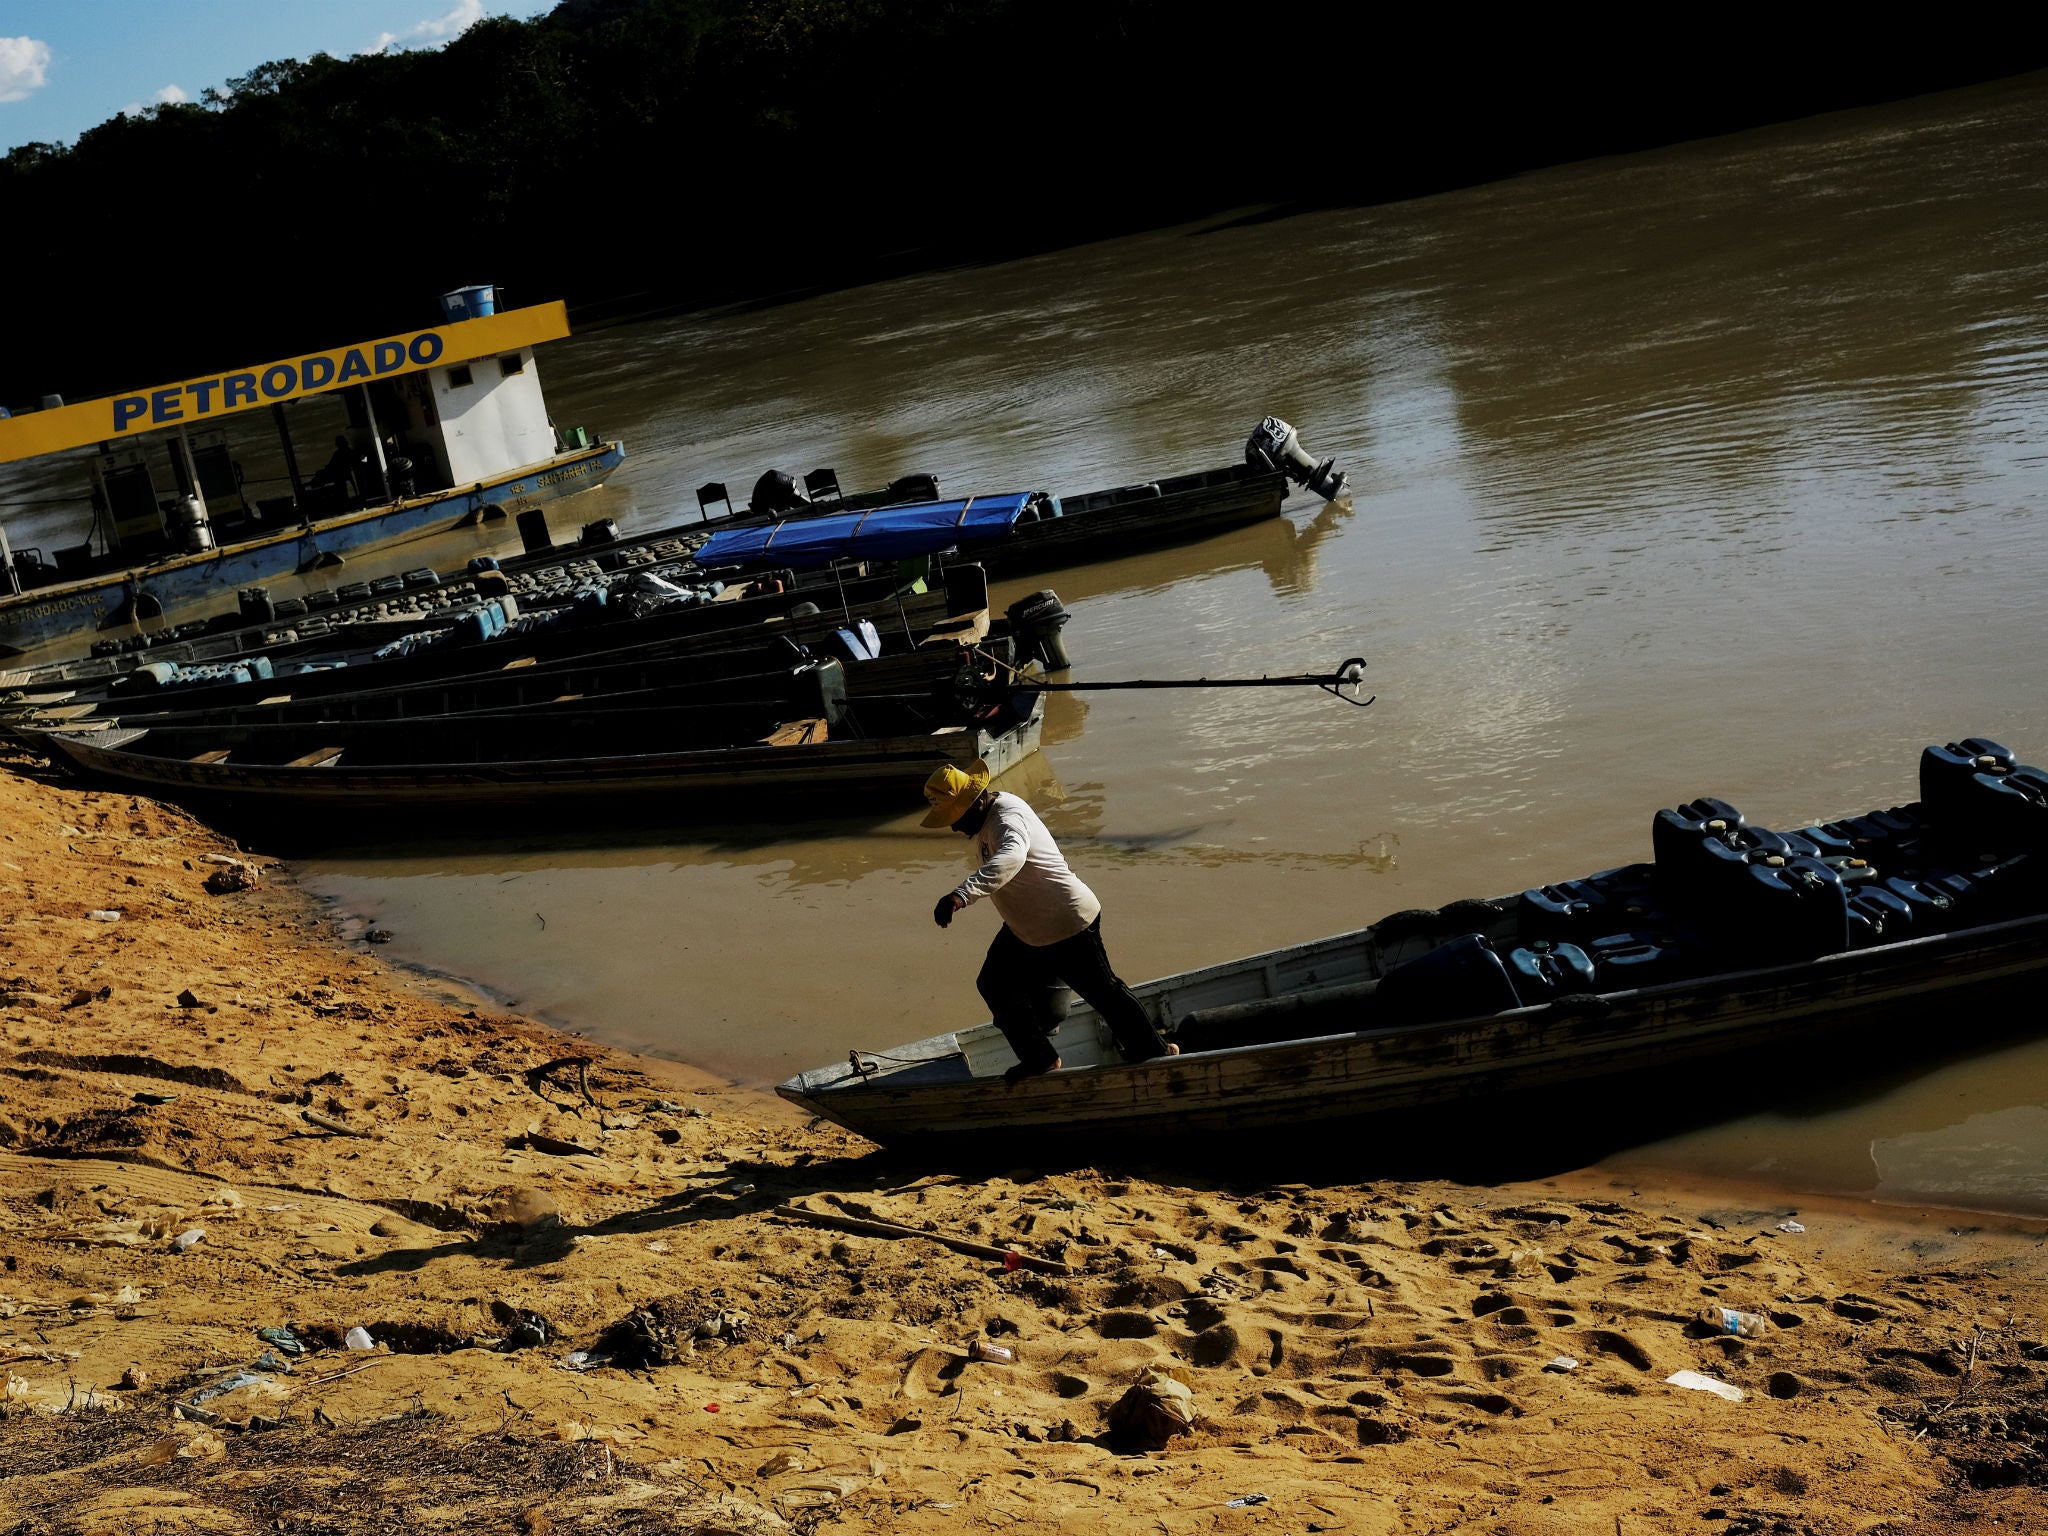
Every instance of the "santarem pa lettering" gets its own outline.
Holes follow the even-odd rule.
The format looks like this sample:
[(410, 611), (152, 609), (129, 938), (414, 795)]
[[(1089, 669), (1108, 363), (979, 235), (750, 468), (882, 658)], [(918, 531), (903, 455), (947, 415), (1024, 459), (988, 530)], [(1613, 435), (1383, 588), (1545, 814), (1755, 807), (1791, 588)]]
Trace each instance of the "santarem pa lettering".
[(277, 401), (397, 371), (431, 365), (444, 354), (445, 344), (439, 332), (430, 330), (405, 338), (396, 338), (272, 363), (255, 370), (238, 372), (112, 399), (115, 432), (199, 419), (256, 405), (263, 400)]

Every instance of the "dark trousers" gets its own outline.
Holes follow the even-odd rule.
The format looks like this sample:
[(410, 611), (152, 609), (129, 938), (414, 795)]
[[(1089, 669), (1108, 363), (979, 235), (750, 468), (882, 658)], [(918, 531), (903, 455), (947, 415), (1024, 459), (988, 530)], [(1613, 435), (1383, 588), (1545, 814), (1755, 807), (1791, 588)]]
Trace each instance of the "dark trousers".
[(1084, 932), (1049, 946), (1027, 945), (1005, 924), (992, 942), (976, 983), (990, 1009), (993, 1022), (1002, 1030), (1027, 1073), (1046, 1070), (1057, 1057), (1048, 1038), (1066, 1012), (1053, 1001), (1062, 983), (1095, 1008), (1113, 1034), (1124, 1057), (1134, 1061), (1166, 1055), (1166, 1045), (1141, 1004), (1110, 967), (1102, 941), (1100, 916)]

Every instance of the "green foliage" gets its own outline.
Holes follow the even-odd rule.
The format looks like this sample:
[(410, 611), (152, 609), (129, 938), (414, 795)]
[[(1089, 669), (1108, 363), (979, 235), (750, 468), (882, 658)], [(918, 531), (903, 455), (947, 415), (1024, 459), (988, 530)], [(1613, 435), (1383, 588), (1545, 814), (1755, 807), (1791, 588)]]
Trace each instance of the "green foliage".
[[(0, 225), (18, 318), (0, 355), (0, 401), (99, 393), (432, 321), (437, 292), (494, 280), (521, 303), (556, 297), (621, 309), (760, 296), (950, 261), (1000, 256), (1234, 206), (1410, 195), (1581, 154), (1610, 151), (1986, 72), (1979, 58), (1920, 48), (1910, 62), (1859, 76), (1838, 61), (1731, 59), (1708, 51), (1631, 70), (1596, 50), (1573, 49), (1568, 64), (1460, 36), (1397, 50), (1366, 7), (1300, 3), (1281, 12), (1187, 6), (1177, 0), (565, 0), (541, 19), (485, 19), (441, 50), (268, 62), (189, 103), (110, 120), (65, 145), (24, 144), (0, 159)], [(118, 354), (88, 346), (76, 318), (114, 305), (130, 317)]]

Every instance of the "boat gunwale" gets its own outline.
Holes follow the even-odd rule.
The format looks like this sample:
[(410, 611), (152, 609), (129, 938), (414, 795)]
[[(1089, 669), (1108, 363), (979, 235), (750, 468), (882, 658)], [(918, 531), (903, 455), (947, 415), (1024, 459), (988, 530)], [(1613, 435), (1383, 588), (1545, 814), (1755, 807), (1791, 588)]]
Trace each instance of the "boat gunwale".
[[(858, 789), (863, 775), (889, 774), (907, 765), (986, 758), (999, 773), (1037, 751), (1043, 726), (1044, 694), (1036, 694), (1029, 714), (996, 733), (974, 722), (927, 734), (842, 739), (784, 747), (760, 743), (672, 752), (470, 763), (310, 766), (194, 762), (129, 753), (87, 738), (108, 733), (24, 732), (25, 738), (47, 737), (79, 773), (168, 796), (176, 792), (215, 800), (228, 795), (261, 802), (266, 810), (292, 806), (444, 808), (470, 795), (560, 797), (654, 792), (675, 783), (708, 793), (792, 792), (814, 781), (819, 788)], [(737, 776), (736, 783), (721, 783), (721, 775)]]

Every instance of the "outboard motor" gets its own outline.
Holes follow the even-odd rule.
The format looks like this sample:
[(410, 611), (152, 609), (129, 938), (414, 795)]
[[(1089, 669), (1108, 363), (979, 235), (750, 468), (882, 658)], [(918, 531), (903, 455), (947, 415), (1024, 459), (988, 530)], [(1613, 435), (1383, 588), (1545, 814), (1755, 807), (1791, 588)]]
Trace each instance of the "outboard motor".
[(937, 501), (940, 497), (940, 486), (938, 478), (934, 474), (920, 472), (907, 475), (891, 481), (885, 494), (887, 504)]
[(751, 495), (750, 511), (774, 514), (786, 512), (800, 505), (807, 505), (810, 499), (798, 482), (786, 471), (770, 470), (762, 475), (756, 482)]
[(1031, 594), (1009, 606), (1007, 615), (1020, 648), (1025, 655), (1038, 657), (1050, 671), (1067, 670), (1071, 664), (1060, 632), (1072, 617), (1052, 590), (1046, 589)]
[(1255, 428), (1246, 445), (1246, 462), (1255, 466), (1278, 470), (1327, 500), (1333, 501), (1345, 492), (1346, 474), (1334, 470), (1334, 458), (1316, 463), (1300, 441), (1296, 429), (1280, 418), (1268, 416)]

